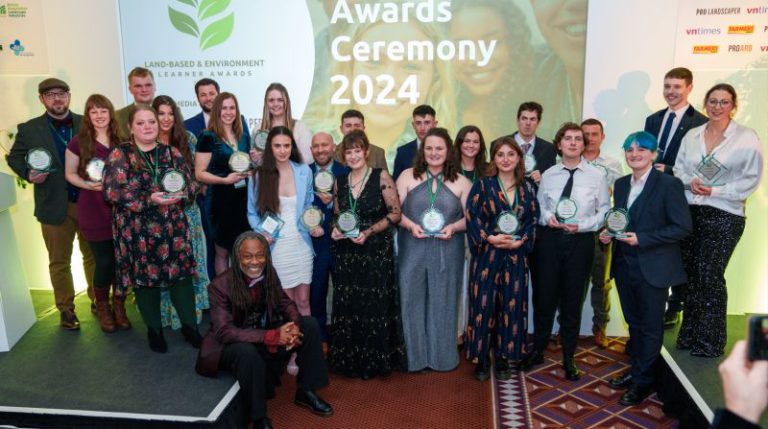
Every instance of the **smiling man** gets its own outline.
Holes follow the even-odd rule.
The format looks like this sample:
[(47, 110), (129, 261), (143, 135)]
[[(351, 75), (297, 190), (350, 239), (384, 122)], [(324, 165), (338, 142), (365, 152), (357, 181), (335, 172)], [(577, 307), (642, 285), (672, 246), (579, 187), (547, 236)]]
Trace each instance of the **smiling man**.
[[(693, 76), (691, 71), (686, 68), (680, 67), (672, 69), (665, 74), (664, 82), (663, 95), (668, 107), (648, 116), (646, 120), (644, 130), (657, 138), (658, 148), (654, 166), (657, 170), (671, 174), (684, 135), (691, 129), (699, 126), (707, 122), (707, 118), (691, 106), (688, 101), (688, 97), (692, 90)], [(664, 315), (664, 324), (666, 328), (672, 327), (680, 320), (680, 314), (683, 310), (683, 303), (686, 284), (672, 286), (672, 292), (669, 298), (667, 311)]]

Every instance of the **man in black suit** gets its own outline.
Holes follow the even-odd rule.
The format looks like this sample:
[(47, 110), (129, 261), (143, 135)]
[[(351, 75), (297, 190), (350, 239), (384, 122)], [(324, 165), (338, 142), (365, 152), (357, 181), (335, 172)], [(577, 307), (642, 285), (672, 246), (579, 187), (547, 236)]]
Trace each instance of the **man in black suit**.
[[(625, 158), (633, 173), (617, 180), (614, 189), (614, 208), (627, 210), (629, 222), (625, 233), (616, 237), (610, 275), (615, 279), (624, 316), (629, 328), (632, 345), (630, 352), (631, 370), (609, 381), (612, 387), (628, 389), (619, 400), (620, 404), (630, 406), (640, 404), (652, 391), (654, 363), (659, 356), (663, 337), (663, 315), (669, 284), (679, 284), (686, 281), (679, 244), (692, 230), (692, 221), (681, 181), (673, 176), (661, 173), (652, 166), (657, 154), (657, 142), (653, 136), (645, 132), (639, 132), (630, 135), (624, 142)], [(599, 237), (601, 242), (608, 244), (613, 238), (604, 230)]]
[(437, 126), (436, 113), (434, 109), (428, 105), (419, 105), (414, 110), (412, 114), (412, 125), (417, 137), (416, 139), (403, 145), (398, 147), (395, 159), (393, 175), (393, 179), (396, 181), (400, 174), (405, 170), (412, 167), (413, 161), (428, 131)]
[[(80, 323), (75, 313), (73, 280), (70, 266), (74, 240), (77, 235), (83, 260), (89, 295), (93, 301), (92, 282), (94, 267), (94, 260), (90, 248), (80, 234), (77, 216), (78, 189), (67, 183), (64, 174), (64, 160), (67, 144), (79, 131), (82, 117), (69, 111), (70, 97), (69, 87), (64, 81), (54, 78), (42, 80), (38, 86), (40, 102), (45, 106), (46, 112), (40, 116), (18, 125), (18, 134), (7, 158), (8, 164), (18, 176), (34, 184), (35, 216), (41, 224), (42, 233), (49, 257), (49, 272), (57, 308), (60, 312), (60, 326), (68, 330), (79, 330)], [(50, 168), (43, 170), (33, 169), (27, 162), (27, 155), (34, 150), (45, 150), (50, 157)]]
[(533, 183), (536, 189), (541, 179), (541, 175), (548, 169), (556, 164), (556, 152), (553, 143), (536, 136), (536, 132), (541, 120), (543, 112), (543, 107), (537, 102), (529, 101), (521, 104), (518, 109), (517, 116), (518, 131), (511, 135), (522, 149), (524, 154), (531, 154), (535, 160), (535, 167), (527, 176)]
[(186, 130), (197, 136), (207, 128), (214, 99), (220, 93), (220, 88), (218, 84), (215, 80), (208, 78), (204, 78), (195, 83), (195, 91), (198, 103), (201, 109), (200, 113), (184, 121), (184, 126)]
[[(681, 67), (672, 69), (665, 74), (663, 94), (668, 107), (657, 112), (647, 117), (644, 130), (657, 138), (659, 148), (654, 168), (671, 175), (675, 163), (682, 139), (689, 130), (705, 123), (707, 118), (691, 106), (688, 101), (688, 97), (692, 89), (693, 76), (691, 71), (686, 68)], [(685, 284), (672, 285), (672, 292), (668, 300), (667, 310), (664, 316), (664, 323), (665, 329), (674, 326), (678, 321), (683, 307)]]

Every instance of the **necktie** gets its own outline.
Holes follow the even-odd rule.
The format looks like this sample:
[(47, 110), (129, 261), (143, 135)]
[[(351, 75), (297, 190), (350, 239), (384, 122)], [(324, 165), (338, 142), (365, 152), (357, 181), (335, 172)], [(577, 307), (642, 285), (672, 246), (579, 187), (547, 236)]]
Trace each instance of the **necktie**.
[(671, 112), (668, 117), (661, 135), (659, 142), (659, 160), (664, 159), (664, 153), (673, 123), (676, 116), (675, 112)]
[(576, 168), (572, 169), (567, 169), (566, 167), (566, 169), (570, 175), (566, 183), (560, 198), (561, 199), (570, 197), (573, 186), (573, 180), (574, 174), (577, 169)]
[(522, 146), (522, 150), (524, 154), (527, 154), (531, 146), (531, 144), (529, 143), (524, 143)]

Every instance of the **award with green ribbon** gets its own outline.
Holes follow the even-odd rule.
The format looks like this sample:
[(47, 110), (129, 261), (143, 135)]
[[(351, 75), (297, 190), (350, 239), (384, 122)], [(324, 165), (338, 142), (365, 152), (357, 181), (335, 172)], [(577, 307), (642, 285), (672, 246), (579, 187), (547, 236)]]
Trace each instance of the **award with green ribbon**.
[(577, 222), (575, 218), (578, 210), (578, 206), (575, 200), (569, 197), (562, 197), (558, 202), (556, 206), (555, 212), (557, 220), (562, 223), (575, 223)]
[[(442, 173), (435, 178), (428, 170), (425, 175), (427, 176), (426, 185), (428, 189), (430, 200), (430, 207), (421, 214), (420, 219), (420, 225), (427, 236), (434, 237), (443, 236), (441, 232), (445, 225), (445, 217), (434, 205), (436, 201), (440, 188), (442, 185)], [(434, 181), (437, 182), (435, 191), (433, 193), (432, 189)]]
[(695, 170), (695, 175), (701, 179), (703, 185), (707, 187), (717, 187), (726, 185), (721, 180), (728, 170), (727, 168), (714, 157), (714, 153), (711, 154), (704, 157)]
[(311, 205), (304, 210), (301, 216), (301, 220), (303, 225), (309, 230), (321, 225), (324, 219), (323, 211), (319, 208), (313, 205)]
[(103, 172), (105, 165), (105, 161), (101, 159), (97, 158), (92, 158), (87, 164), (85, 170), (86, 175), (90, 181), (95, 182), (102, 182), (103, 176)]
[(53, 172), (52, 165), (52, 158), (51, 154), (48, 150), (41, 148), (34, 148), (29, 151), (26, 156), (26, 163), (29, 168), (44, 173)]
[(627, 237), (626, 233), (629, 222), (629, 215), (627, 210), (623, 208), (615, 208), (608, 211), (605, 217), (605, 225), (609, 235), (618, 238), (625, 238)]
[(267, 233), (271, 236), (273, 240), (278, 238), (279, 232), (285, 223), (281, 218), (276, 215), (269, 212), (265, 212), (261, 219), (261, 223), (260, 228), (262, 231)]
[(503, 234), (512, 236), (513, 240), (520, 240), (518, 233), (520, 222), (516, 215), (518, 204), (518, 193), (516, 185), (515, 187), (514, 200), (510, 200), (505, 187), (500, 177), (497, 175), (497, 181), (507, 203), (510, 207), (510, 210), (504, 210), (496, 217), (496, 229)]
[[(355, 238), (360, 235), (359, 226), (359, 218), (356, 213), (356, 211), (358, 200), (353, 195), (353, 185), (348, 182), (348, 200), (350, 209), (342, 212), (337, 216), (336, 224), (339, 230), (348, 238)], [(366, 170), (362, 179), (359, 183), (361, 189), (361, 193), (370, 170), (370, 168), (366, 166)], [(347, 178), (351, 179), (351, 172)]]
[(182, 172), (176, 169), (167, 169), (161, 179), (161, 185), (165, 193), (162, 197), (167, 199), (174, 198), (185, 198), (184, 191), (187, 184), (186, 179)]

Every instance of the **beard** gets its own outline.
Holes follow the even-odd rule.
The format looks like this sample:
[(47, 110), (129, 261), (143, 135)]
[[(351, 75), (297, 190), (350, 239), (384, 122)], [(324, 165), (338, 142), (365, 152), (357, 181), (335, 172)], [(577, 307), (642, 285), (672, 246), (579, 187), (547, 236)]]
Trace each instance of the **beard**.
[(46, 106), (46, 111), (47, 111), (49, 115), (56, 117), (61, 117), (67, 114), (69, 110), (68, 106), (65, 102), (65, 104), (59, 105)]

